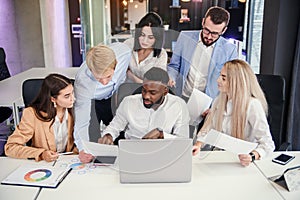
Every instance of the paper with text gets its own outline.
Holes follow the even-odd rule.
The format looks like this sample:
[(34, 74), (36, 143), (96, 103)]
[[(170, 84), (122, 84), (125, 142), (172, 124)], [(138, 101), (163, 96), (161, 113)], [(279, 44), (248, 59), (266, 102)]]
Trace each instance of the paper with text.
[(256, 148), (258, 144), (256, 143), (250, 142), (236, 138), (230, 136), (226, 134), (220, 132), (213, 129), (211, 129), (205, 136), (201, 136), (197, 138), (197, 140), (206, 144), (209, 144), (225, 150), (236, 154), (247, 154), (249, 153)]
[(197, 125), (201, 122), (203, 118), (202, 118), (201, 114), (208, 109), (209, 109), (210, 106), (212, 101), (212, 98), (197, 89), (194, 88), (190, 97), (187, 103), (188, 108), (190, 117), (190, 125)]
[(83, 145), (84, 151), (93, 155), (94, 156), (118, 156), (118, 146), (116, 145), (109, 145), (97, 143), (93, 142), (83, 141)]

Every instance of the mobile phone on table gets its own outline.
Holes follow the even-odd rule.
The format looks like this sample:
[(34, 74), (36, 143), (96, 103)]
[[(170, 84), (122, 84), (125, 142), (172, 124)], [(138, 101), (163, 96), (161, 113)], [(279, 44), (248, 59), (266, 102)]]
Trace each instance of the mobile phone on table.
[(296, 157), (292, 155), (282, 154), (280, 154), (280, 155), (272, 159), (272, 162), (278, 163), (279, 164), (284, 165), (288, 163)]

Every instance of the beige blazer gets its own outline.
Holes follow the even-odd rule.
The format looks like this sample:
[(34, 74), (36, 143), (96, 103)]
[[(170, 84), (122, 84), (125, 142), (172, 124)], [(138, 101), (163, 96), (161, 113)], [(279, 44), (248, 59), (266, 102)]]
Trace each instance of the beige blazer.
[[(51, 122), (46, 122), (42, 121), (36, 117), (33, 107), (28, 107), (23, 110), (22, 118), (21, 121), (14, 132), (9, 138), (5, 146), (5, 154), (10, 157), (19, 158), (30, 159), (34, 159), (37, 161), (41, 160), (40, 156), (44, 150), (49, 150), (56, 151), (55, 137), (52, 126), (50, 127)], [(68, 140), (67, 144), (66, 151), (73, 151), (74, 153), (78, 153), (76, 146), (75, 148), (73, 133), (74, 125), (74, 121), (73, 117), (69, 114), (68, 119)], [(31, 146), (26, 146), (26, 143), (31, 140)]]

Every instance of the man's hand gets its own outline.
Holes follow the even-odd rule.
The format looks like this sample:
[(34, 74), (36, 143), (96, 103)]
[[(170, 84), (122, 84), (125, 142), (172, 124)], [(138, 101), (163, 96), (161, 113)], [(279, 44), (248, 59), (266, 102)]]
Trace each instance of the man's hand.
[(94, 158), (92, 154), (85, 153), (83, 150), (79, 152), (79, 158), (82, 163), (87, 163), (91, 162)]
[(104, 136), (98, 139), (98, 143), (103, 144), (113, 145), (113, 139), (111, 135), (109, 134), (105, 134)]
[(169, 78), (168, 86), (171, 87), (175, 87), (176, 83), (174, 80), (170, 79)]
[(163, 131), (161, 131), (157, 128), (154, 129), (150, 131), (150, 132), (145, 135), (144, 135), (142, 139), (164, 139)]

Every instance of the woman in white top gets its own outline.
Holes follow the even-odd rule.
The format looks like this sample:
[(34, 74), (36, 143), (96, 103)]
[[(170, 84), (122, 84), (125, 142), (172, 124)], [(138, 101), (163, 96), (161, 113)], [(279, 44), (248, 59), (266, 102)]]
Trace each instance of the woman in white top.
[[(23, 110), (22, 118), (14, 133), (9, 137), (6, 145), (5, 146), (5, 154), (10, 157), (28, 159), (34, 159), (37, 161), (43, 160), (50, 162), (57, 159), (60, 152), (72, 152), (77, 153), (78, 151), (74, 143), (73, 132), (74, 124), (73, 111), (72, 109), (75, 98), (74, 99), (73, 86), (71, 80), (64, 76), (59, 74), (50, 74), (43, 81), (40, 92), (30, 105), (30, 106)], [(28, 145), (29, 140), (31, 144)]]
[(127, 82), (131, 82), (142, 83), (144, 74), (152, 67), (158, 67), (167, 70), (167, 59), (168, 57), (166, 52), (163, 48), (164, 38), (164, 33), (163, 24), (160, 16), (154, 12), (150, 12), (143, 17), (139, 22), (135, 30), (135, 37), (129, 39), (123, 42), (133, 49), (132, 56), (127, 73)]
[[(259, 145), (249, 154), (243, 154), (239, 155), (240, 162), (243, 166), (247, 166), (256, 159), (260, 159), (270, 152), (274, 151), (275, 147), (270, 131), (266, 116), (268, 112), (268, 106), (263, 92), (259, 84), (255, 75), (249, 65), (245, 61), (236, 59), (225, 63), (217, 80), (220, 93), (215, 100), (204, 124), (198, 134), (198, 137), (202, 137), (203, 133), (208, 132), (211, 128), (237, 138), (251, 142), (255, 142)], [(198, 140), (194, 147), (194, 155), (198, 153), (198, 152), (202, 144)]]

